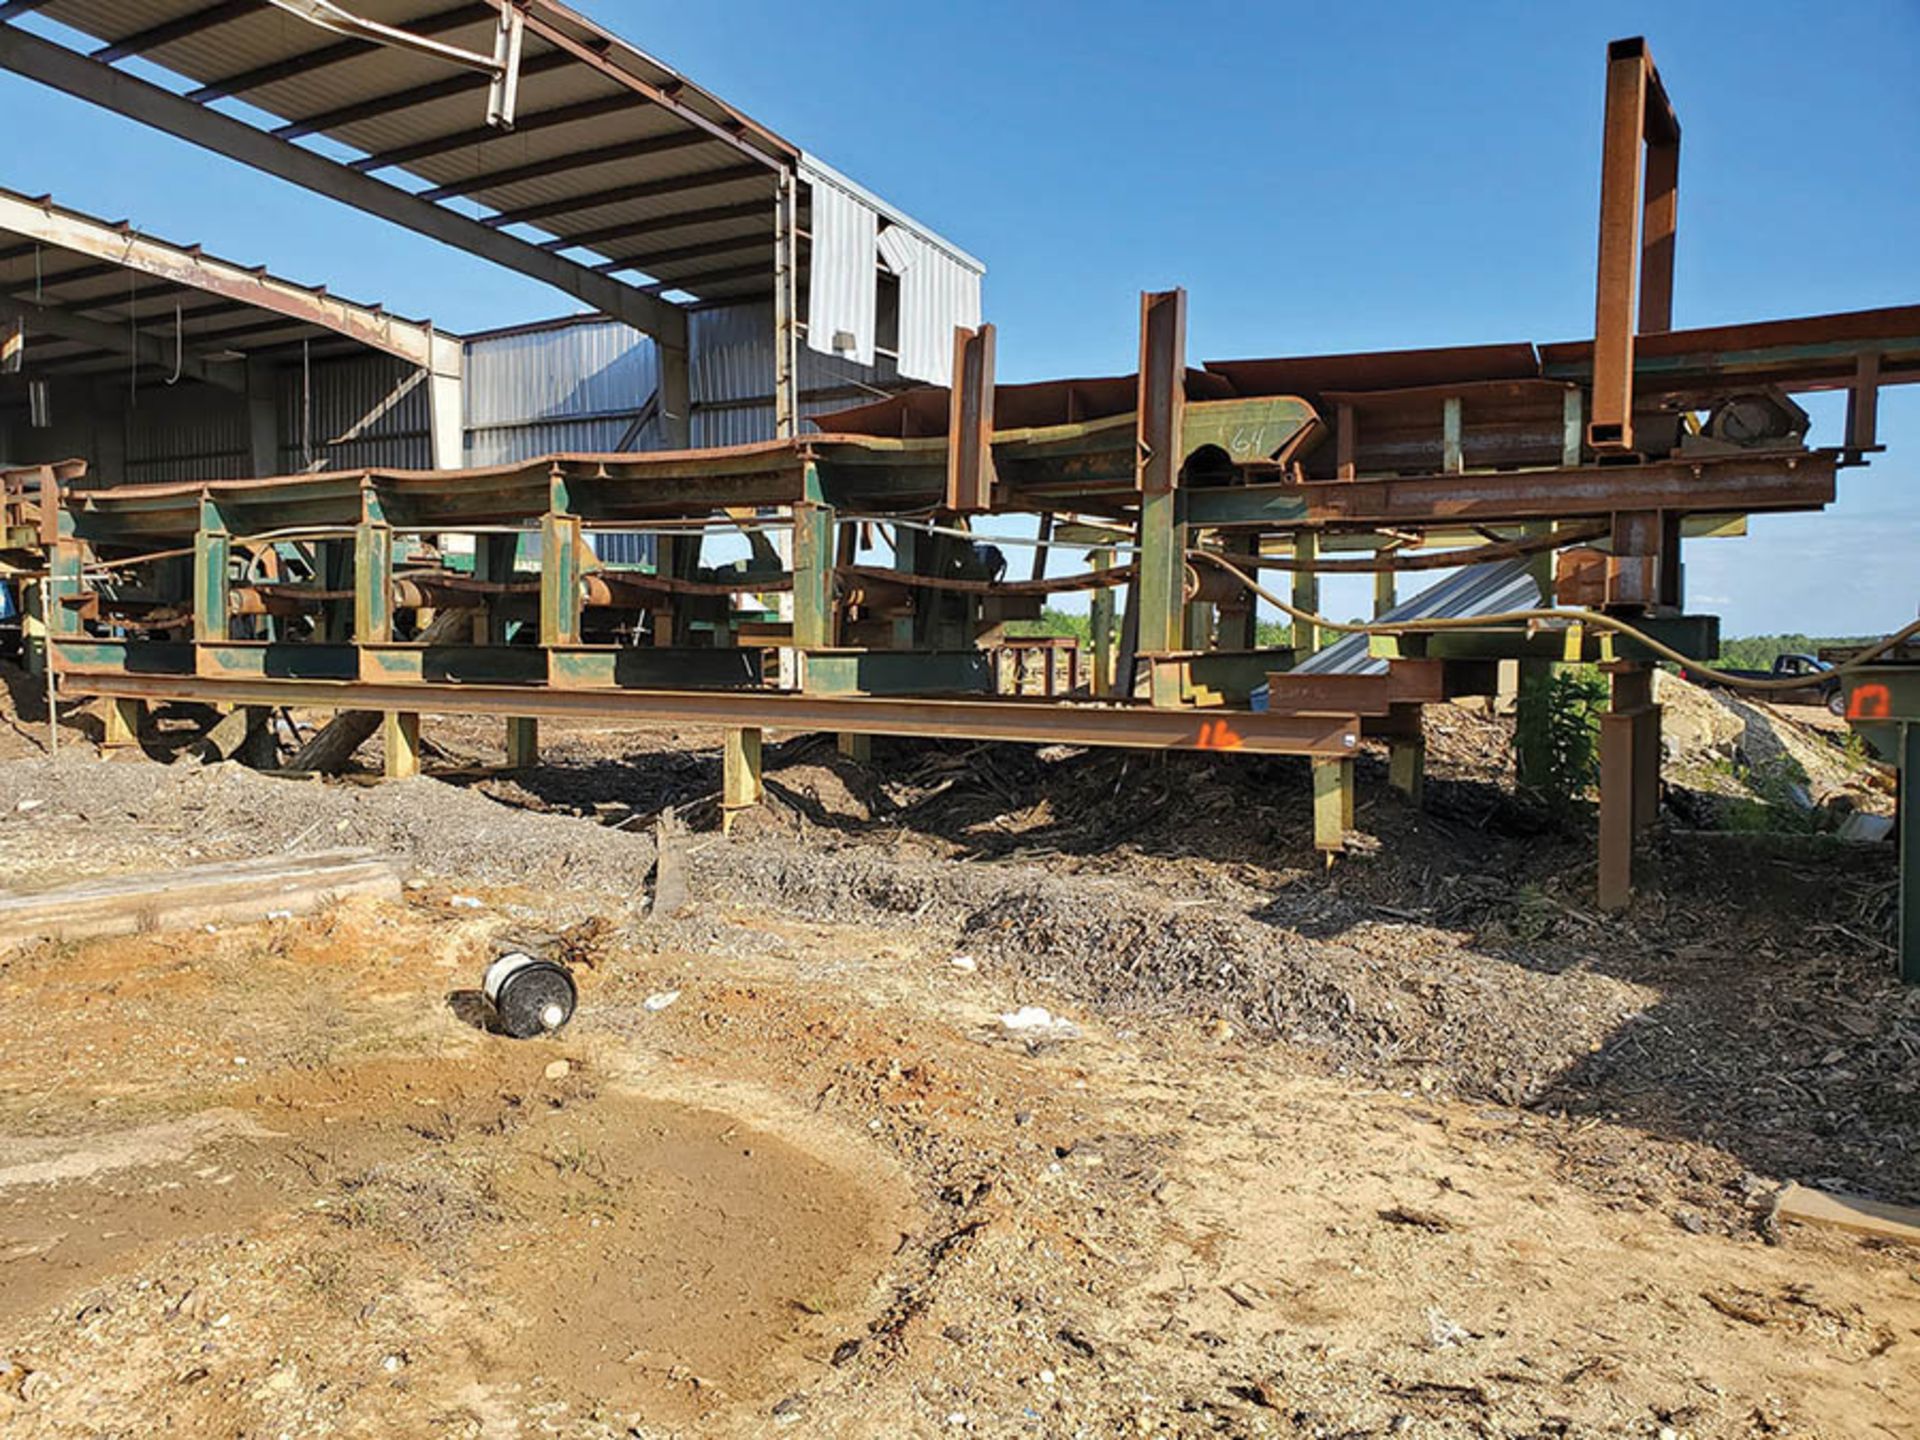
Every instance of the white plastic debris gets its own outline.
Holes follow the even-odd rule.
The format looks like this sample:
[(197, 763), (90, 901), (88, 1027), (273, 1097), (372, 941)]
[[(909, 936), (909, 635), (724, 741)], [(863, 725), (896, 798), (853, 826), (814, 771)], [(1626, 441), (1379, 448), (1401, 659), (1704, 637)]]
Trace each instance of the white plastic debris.
[(951, 957), (948, 963), (951, 968), (957, 971), (971, 973), (977, 969), (977, 963), (973, 957), (964, 954)]
[(463, 909), (484, 909), (483, 901), (475, 897), (464, 895), (454, 895), (449, 898), (448, 904), (450, 908)]
[(1021, 1007), (1014, 1012), (1002, 1014), (999, 1018), (1003, 1029), (1017, 1033), (1041, 1033), (1064, 1037), (1078, 1034), (1078, 1028), (1072, 1022), (1056, 1016), (1044, 1007), (1030, 1005)]
[(681, 992), (677, 990), (670, 990), (656, 993), (648, 996), (643, 1003), (646, 1010), (655, 1013), (663, 1011), (673, 1005), (680, 997)]

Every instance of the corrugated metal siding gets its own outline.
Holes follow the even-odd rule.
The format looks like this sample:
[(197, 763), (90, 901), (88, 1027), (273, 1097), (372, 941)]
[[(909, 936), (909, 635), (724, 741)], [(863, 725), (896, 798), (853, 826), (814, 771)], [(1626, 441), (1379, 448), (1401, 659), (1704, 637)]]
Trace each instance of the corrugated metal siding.
[[(465, 348), (466, 463), (474, 466), (508, 463), (557, 452), (609, 452), (618, 448), (634, 419), (654, 394), (658, 383), (657, 353), (651, 339), (619, 322), (595, 320), (566, 326), (480, 337)], [(656, 449), (661, 442), (657, 421), (651, 421), (628, 449)]]
[[(773, 318), (770, 303), (695, 310), (690, 316), (692, 443), (697, 447), (715, 447), (775, 439)], [(799, 352), (798, 377), (802, 418), (836, 410), (875, 396), (875, 390), (897, 384), (893, 361), (882, 354), (871, 368), (801, 346)]]
[(127, 415), (125, 479), (132, 484), (210, 480), (251, 474), (247, 410), (243, 397), (194, 385), (173, 389), (143, 390)]
[[(337, 470), (367, 467), (425, 469), (432, 467), (427, 387), (419, 370), (392, 356), (369, 357), (315, 362), (310, 369), (310, 433), (312, 462), (323, 469)], [(280, 471), (294, 474), (307, 469), (309, 445), (303, 394), (309, 390), (307, 373), (297, 360), (282, 370), (279, 382)], [(395, 402), (387, 404), (398, 388), (412, 381), (411, 388)], [(247, 473), (244, 460), (238, 473)]]

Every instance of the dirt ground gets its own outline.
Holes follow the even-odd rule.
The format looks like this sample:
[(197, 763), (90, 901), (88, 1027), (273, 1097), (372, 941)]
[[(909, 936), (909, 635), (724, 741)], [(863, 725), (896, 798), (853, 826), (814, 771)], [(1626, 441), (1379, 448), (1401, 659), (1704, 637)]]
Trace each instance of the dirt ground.
[[(1634, 912), (1614, 922), (1592, 912), (1589, 820), (1547, 825), (1502, 777), (1503, 722), (1449, 706), (1432, 712), (1428, 803), (1410, 809), (1364, 761), (1359, 826), (1379, 841), (1329, 868), (1312, 851), (1304, 764), (883, 742), (866, 768), (805, 737), (768, 752), (768, 804), (719, 837), (717, 737), (552, 729), (535, 770), (499, 775), (495, 726), (430, 720), (446, 777), (386, 785), (288, 780), (181, 757), (167, 718), (143, 754), (101, 758), (79, 713), (50, 762), (26, 702), (0, 739), (0, 884), (360, 843), (400, 856), (413, 878), (400, 902), (344, 901), (303, 919), (19, 949), (0, 960), (0, 1432), (8, 1436), (1062, 1436), (1920, 1436), (1920, 1250), (1772, 1223), (1770, 1201), (1787, 1179), (1920, 1202), (1920, 997), (1890, 977), (1891, 857), (1805, 828), (1716, 832), (1682, 822), (1717, 803), (1685, 780), (1693, 751), (1669, 768), (1669, 812)], [(520, 1043), (487, 1032), (474, 986), (503, 945), (532, 939), (572, 958), (583, 993), (575, 1022), (551, 1039)], [(688, 910), (652, 915), (653, 818), (671, 804), (690, 820)], [(1871, 809), (1880, 783), (1834, 739), (1835, 789)], [(1042, 1006), (1061, 1024), (1010, 1029), (1020, 1006)]]

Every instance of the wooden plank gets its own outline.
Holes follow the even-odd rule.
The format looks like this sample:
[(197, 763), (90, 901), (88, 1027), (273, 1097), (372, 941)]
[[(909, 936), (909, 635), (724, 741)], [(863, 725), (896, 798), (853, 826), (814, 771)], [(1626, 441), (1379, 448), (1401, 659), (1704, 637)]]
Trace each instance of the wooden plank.
[(56, 887), (0, 892), (0, 947), (38, 939), (67, 940), (227, 922), (250, 923), (280, 912), (304, 915), (348, 894), (396, 900), (401, 895), (401, 876), (395, 861), (369, 851), (349, 849), (237, 862), (219, 862), (161, 872), (99, 877)]
[(1778, 1220), (1826, 1226), (1920, 1245), (1920, 1208), (1896, 1205), (1853, 1196), (1822, 1191), (1795, 1183), (1787, 1186), (1776, 1203), (1774, 1217)]

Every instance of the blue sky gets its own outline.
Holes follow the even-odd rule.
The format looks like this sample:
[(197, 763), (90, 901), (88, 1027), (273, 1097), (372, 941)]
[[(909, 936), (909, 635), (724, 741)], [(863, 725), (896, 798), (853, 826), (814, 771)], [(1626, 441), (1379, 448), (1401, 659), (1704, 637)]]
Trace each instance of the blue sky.
[[(1128, 371), (1134, 362), (1137, 291), (1180, 284), (1190, 290), (1190, 356), (1200, 359), (1517, 339), (1552, 340), (1590, 334), (1604, 43), (1617, 35), (1646, 34), (1684, 126), (1675, 322), (1689, 326), (1920, 301), (1920, 3), (1858, 0), (1843, 4), (1546, 5), (1010, 3), (897, 6), (575, 0), (582, 9), (921, 218), (989, 262), (986, 309), (1000, 327), (1000, 374), (1007, 379)], [(561, 296), (9, 75), (0, 75), (0, 126), (34, 143), (11, 145), (0, 183), (107, 216), (461, 330), (510, 323), (571, 308)], [(1920, 602), (1920, 385), (1885, 392), (1881, 432), (1892, 453), (1842, 477), (1842, 500), (1825, 515), (1757, 519), (1751, 538), (1690, 545), (1689, 586), (1696, 608), (1719, 608), (1730, 632), (1884, 630), (1913, 617)], [(1837, 407), (1816, 405), (1816, 441), (1836, 438)]]

